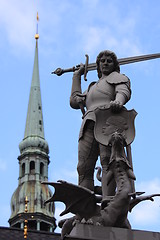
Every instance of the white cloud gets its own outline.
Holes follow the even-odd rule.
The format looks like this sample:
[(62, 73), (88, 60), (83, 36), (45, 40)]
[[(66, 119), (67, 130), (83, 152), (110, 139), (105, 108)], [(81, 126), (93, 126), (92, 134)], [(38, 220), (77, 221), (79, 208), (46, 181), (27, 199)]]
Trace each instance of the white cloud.
[(127, 26), (125, 29), (125, 33), (123, 34), (124, 33), (117, 34), (117, 31), (112, 29), (112, 27), (105, 26), (105, 27), (88, 26), (84, 27), (84, 26), (80, 28), (79, 29), (80, 33), (78, 33), (82, 36), (82, 40), (83, 44), (82, 45), (85, 53), (86, 52), (90, 54), (90, 55), (94, 55), (98, 52), (96, 51), (99, 50), (107, 49), (114, 50), (118, 55), (118, 53), (124, 56), (129, 54), (132, 55), (137, 55), (141, 53), (141, 51), (139, 47), (138, 48), (139, 45), (132, 36), (128, 36), (126, 33), (129, 31), (130, 27), (131, 26)]
[(123, 16), (119, 8), (118, 3), (116, 4), (113, 2), (104, 2), (104, 0), (102, 5), (101, 2), (95, 1), (93, 5), (89, 6), (86, 1), (83, 1), (85, 10), (83, 16), (79, 19), (79, 23), (76, 28), (79, 35), (79, 44), (83, 50), (85, 52), (89, 54), (94, 56), (99, 51), (106, 49), (110, 49), (123, 56), (130, 55), (136, 55), (140, 53), (142, 47), (139, 42), (137, 34), (137, 30), (139, 11), (135, 12), (134, 8), (129, 8), (127, 13)]
[[(36, 15), (34, 16), (36, 12), (34, 6), (31, 2), (27, 4), (26, 1), (22, 1), (14, 0), (16, 1), (8, 0), (1, 0), (0, 3), (1, 4), (0, 11), (0, 27), (5, 30), (7, 38), (7, 39), (12, 47), (15, 46), (22, 46), (28, 49), (30, 49), (30, 48), (32, 44), (32, 40), (31, 35), (34, 35), (36, 28)], [(35, 16), (35, 21), (34, 19)]]
[[(153, 225), (159, 225), (160, 217), (160, 197), (155, 197), (154, 200), (154, 202), (149, 201), (145, 201), (136, 206), (133, 210), (130, 215), (131, 224), (136, 227), (138, 226), (144, 228), (142, 229), (151, 230), (153, 229), (148, 229)], [(151, 181), (142, 182), (137, 184), (136, 190), (139, 191), (144, 191), (146, 192), (145, 195), (154, 194), (160, 194), (160, 179), (155, 179)]]
[(156, 202), (154, 203), (147, 201), (149, 202), (142, 203), (134, 210), (132, 218), (131, 218), (134, 224), (140, 225), (147, 226), (150, 224), (155, 224), (159, 222), (160, 212), (159, 214), (160, 210), (158, 204)]
[[(57, 225), (58, 225), (58, 222), (63, 219), (69, 218), (73, 216), (73, 214), (69, 213), (61, 217), (60, 218), (60, 214), (65, 210), (65, 205), (62, 203), (60, 203), (56, 202), (55, 207), (56, 205), (55, 210), (55, 216)], [(57, 226), (56, 231), (56, 232), (60, 233), (61, 231), (61, 229)]]
[(145, 192), (145, 189), (147, 194), (160, 193), (160, 179), (156, 178), (150, 181), (143, 182), (137, 183), (137, 188), (140, 192), (142, 189), (142, 191), (144, 190)]
[[(34, 42), (30, 36), (34, 36), (36, 29), (36, 17), (37, 5), (40, 16), (40, 27), (43, 39), (45, 42), (45, 53), (48, 47), (48, 52), (52, 52), (51, 46), (59, 44), (63, 45), (66, 40), (67, 35), (70, 34), (70, 41), (75, 33), (79, 35), (79, 40), (72, 44), (72, 49), (74, 44), (76, 44), (75, 48), (79, 49), (93, 56), (103, 49), (109, 49), (114, 50), (117, 54), (122, 53), (124, 57), (127, 54), (136, 54), (140, 52), (138, 45), (139, 45), (136, 38), (135, 27), (137, 23), (136, 17), (132, 17), (132, 12), (130, 12), (123, 17), (121, 16), (117, 6), (113, 3), (103, 3), (103, 5), (98, 0), (94, 0), (92, 4), (88, 1), (85, 0), (77, 4), (71, 4), (70, 1), (63, 1), (57, 4), (56, 9), (53, 16), (52, 4), (48, 2), (45, 5), (45, 10), (43, 4), (25, 0), (24, 1), (0, 0), (1, 7), (0, 8), (0, 28), (5, 30), (8, 42), (12, 47), (15, 52), (20, 48), (31, 50)], [(72, 22), (72, 29), (68, 28)], [(63, 17), (65, 15), (65, 23)], [(78, 19), (75, 21), (75, 16)], [(133, 11), (133, 9), (129, 10)]]
[(70, 170), (67, 168), (62, 168), (57, 172), (55, 172), (54, 176), (54, 180), (53, 179), (53, 178), (50, 179), (52, 180), (50, 181), (55, 181), (55, 178), (57, 182), (59, 180), (63, 180), (66, 181), (70, 183), (76, 184), (77, 182), (77, 176), (78, 176), (76, 168), (74, 169), (76, 170)]
[(6, 162), (4, 160), (0, 159), (0, 171), (6, 171), (7, 167)]

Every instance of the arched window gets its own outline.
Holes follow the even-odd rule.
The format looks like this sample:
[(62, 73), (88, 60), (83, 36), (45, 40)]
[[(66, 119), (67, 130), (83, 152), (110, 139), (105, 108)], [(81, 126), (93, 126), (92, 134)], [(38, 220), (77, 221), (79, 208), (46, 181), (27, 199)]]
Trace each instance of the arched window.
[(30, 173), (33, 174), (35, 173), (35, 163), (36, 162), (32, 161), (30, 163)]
[(49, 212), (51, 212), (52, 208), (51, 202), (49, 205)]
[(22, 166), (22, 178), (25, 174), (25, 163), (23, 163)]
[(42, 209), (44, 207), (43, 194), (41, 189), (40, 199), (41, 207)]
[(16, 205), (12, 204), (12, 209), (13, 213), (15, 210), (15, 206)]
[(40, 173), (43, 177), (44, 173), (44, 165), (41, 161), (40, 166)]

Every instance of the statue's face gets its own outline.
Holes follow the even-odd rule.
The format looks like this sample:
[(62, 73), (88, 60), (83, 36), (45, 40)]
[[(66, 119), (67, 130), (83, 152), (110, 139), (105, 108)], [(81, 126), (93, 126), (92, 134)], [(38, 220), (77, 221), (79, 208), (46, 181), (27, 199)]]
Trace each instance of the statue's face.
[(103, 55), (100, 60), (100, 70), (102, 74), (102, 76), (107, 75), (108, 75), (112, 72), (114, 71), (115, 65), (114, 67), (114, 62), (111, 56)]

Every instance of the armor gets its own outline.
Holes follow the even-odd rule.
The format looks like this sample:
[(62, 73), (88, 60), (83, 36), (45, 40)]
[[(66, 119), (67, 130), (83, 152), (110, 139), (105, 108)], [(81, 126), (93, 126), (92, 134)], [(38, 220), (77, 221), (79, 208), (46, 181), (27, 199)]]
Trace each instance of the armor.
[[(125, 100), (124, 105), (130, 98), (131, 94), (130, 85), (130, 81), (126, 76), (116, 72), (112, 72), (110, 75), (105, 78), (101, 78), (96, 82), (91, 83), (88, 88), (83, 94), (83, 96), (85, 99), (83, 103), (84, 107), (86, 107), (87, 110), (83, 117), (83, 121), (81, 127), (79, 135), (79, 140), (83, 135), (83, 131), (87, 120), (91, 120), (95, 122), (95, 115), (94, 110), (98, 107), (103, 107), (101, 106), (109, 107), (111, 100), (112, 102), (115, 98), (116, 94), (120, 94), (125, 97), (124, 98)], [(76, 100), (77, 93), (81, 93), (81, 89), (80, 84), (80, 80), (76, 74), (74, 74), (73, 80), (72, 91), (70, 101), (71, 107), (75, 108), (79, 108), (79, 106)], [(114, 80), (115, 78), (115, 82), (114, 84)], [(77, 82), (77, 84), (74, 83)]]

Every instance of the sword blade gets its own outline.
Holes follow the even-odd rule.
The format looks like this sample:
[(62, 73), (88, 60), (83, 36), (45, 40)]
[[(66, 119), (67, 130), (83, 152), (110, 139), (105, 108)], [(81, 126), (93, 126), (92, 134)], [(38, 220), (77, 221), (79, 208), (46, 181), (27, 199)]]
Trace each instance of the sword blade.
[[(151, 54), (136, 56), (124, 58), (119, 58), (118, 61), (120, 65), (124, 65), (138, 62), (160, 58), (160, 53), (154, 53), (156, 54)], [(75, 72), (73, 71), (78, 70), (80, 65), (75, 66), (77, 67), (73, 67), (68, 69), (64, 69), (58, 68), (54, 71), (53, 70), (52, 75), (53, 73), (59, 76), (63, 74), (63, 73), (70, 72)], [(97, 69), (97, 64), (95, 63), (89, 63), (87, 67), (87, 71), (92, 71)]]
[(153, 59), (160, 58), (160, 53), (155, 53), (157, 54), (153, 54), (143, 55), (130, 57), (118, 59), (119, 64), (122, 65), (133, 63), (140, 62), (140, 61), (144, 61)]
[[(136, 56), (131, 57), (123, 58), (118, 59), (118, 61), (120, 65), (124, 65), (138, 62), (143, 61), (149, 60), (153, 59), (160, 58), (160, 53), (155, 53), (157, 54), (151, 54)], [(92, 63), (88, 64), (87, 70), (89, 71), (96, 70), (97, 68), (97, 67), (96, 63)]]

